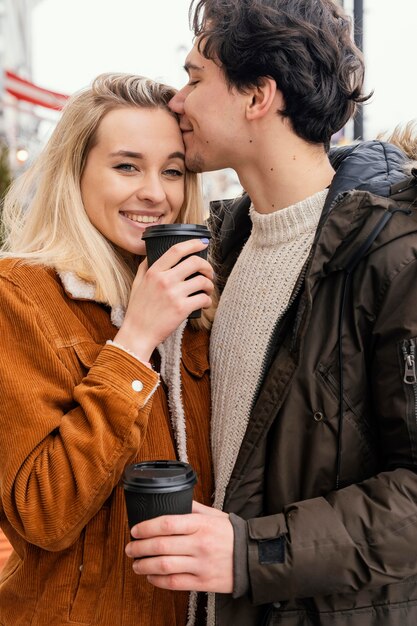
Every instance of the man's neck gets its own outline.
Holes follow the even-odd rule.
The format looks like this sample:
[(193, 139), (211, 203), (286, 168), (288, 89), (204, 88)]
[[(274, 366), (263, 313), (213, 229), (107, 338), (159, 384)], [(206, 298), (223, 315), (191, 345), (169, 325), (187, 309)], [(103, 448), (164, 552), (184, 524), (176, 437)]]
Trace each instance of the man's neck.
[(260, 213), (270, 213), (295, 204), (330, 186), (334, 172), (327, 155), (322, 147), (312, 146), (301, 140), (296, 139), (285, 146), (272, 146), (267, 142), (257, 150), (254, 158), (243, 159), (236, 169), (240, 182), (249, 195), (256, 210)]

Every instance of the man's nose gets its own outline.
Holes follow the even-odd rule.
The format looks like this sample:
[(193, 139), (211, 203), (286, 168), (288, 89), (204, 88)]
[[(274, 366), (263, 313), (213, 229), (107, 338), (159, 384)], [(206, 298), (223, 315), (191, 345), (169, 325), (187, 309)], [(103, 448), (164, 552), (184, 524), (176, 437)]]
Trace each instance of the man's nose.
[(184, 89), (179, 90), (168, 103), (171, 110), (176, 113), (181, 115), (184, 114), (184, 104), (186, 96)]

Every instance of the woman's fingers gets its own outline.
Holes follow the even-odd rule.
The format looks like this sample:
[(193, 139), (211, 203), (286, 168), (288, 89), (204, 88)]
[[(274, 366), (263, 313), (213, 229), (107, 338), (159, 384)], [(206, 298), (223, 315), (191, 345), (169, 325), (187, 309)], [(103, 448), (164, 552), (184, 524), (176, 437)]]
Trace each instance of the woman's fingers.
[(184, 280), (181, 284), (181, 291), (184, 296), (190, 296), (196, 294), (197, 292), (204, 291), (208, 295), (212, 295), (214, 288), (213, 282), (211, 280), (200, 274), (198, 274), (187, 280)]
[(205, 275), (208, 279), (213, 280), (213, 269), (209, 262), (195, 255), (193, 255), (180, 261), (176, 266), (169, 270), (172, 280), (182, 281), (187, 279), (197, 273)]
[(138, 267), (136, 274), (136, 277), (140, 279), (142, 279), (145, 275), (149, 268), (147, 259), (145, 258), (140, 264)]
[(169, 248), (152, 266), (154, 268), (159, 271), (162, 271), (170, 269), (177, 265), (181, 260), (188, 256), (193, 255), (207, 248), (207, 244), (199, 239), (194, 239), (176, 244)]
[(124, 321), (114, 340), (127, 348), (143, 360), (148, 361), (155, 347), (174, 331), (193, 311), (210, 307), (212, 302), (210, 296), (213, 292), (213, 270), (207, 261), (195, 254), (206, 248), (207, 244), (197, 238), (174, 245), (149, 268), (145, 260), (139, 267), (132, 288), (131, 294)]

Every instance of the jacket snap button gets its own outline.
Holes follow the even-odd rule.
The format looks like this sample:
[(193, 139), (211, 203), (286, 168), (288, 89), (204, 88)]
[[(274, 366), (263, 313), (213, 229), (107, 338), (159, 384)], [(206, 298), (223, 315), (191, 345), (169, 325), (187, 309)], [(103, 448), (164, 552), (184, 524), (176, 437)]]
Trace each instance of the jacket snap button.
[(143, 384), (142, 382), (138, 380), (134, 380), (132, 383), (132, 389), (137, 392), (139, 392), (143, 390)]
[(324, 418), (324, 416), (322, 412), (320, 411), (316, 411), (313, 416), (315, 421), (318, 422), (322, 421)]

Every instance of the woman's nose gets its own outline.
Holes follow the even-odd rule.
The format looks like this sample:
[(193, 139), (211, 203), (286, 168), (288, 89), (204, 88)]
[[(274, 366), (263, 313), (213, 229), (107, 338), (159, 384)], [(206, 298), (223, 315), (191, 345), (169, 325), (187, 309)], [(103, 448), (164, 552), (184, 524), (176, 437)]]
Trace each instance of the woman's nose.
[(157, 204), (164, 201), (166, 198), (166, 193), (164, 187), (158, 175), (147, 175), (141, 182), (136, 192), (137, 197), (141, 200), (154, 204)]

